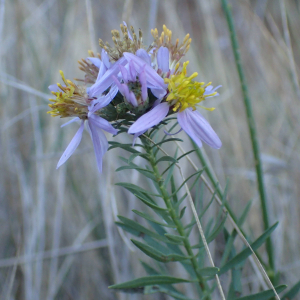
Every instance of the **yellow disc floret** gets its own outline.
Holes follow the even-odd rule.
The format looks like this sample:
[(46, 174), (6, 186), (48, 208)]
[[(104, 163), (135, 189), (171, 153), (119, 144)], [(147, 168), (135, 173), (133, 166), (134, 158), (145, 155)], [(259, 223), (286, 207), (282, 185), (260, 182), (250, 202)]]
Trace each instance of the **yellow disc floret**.
[[(173, 106), (173, 111), (175, 112), (179, 110), (181, 112), (187, 108), (192, 107), (194, 111), (197, 105), (208, 97), (213, 96), (217, 94), (216, 92), (209, 94), (205, 93), (206, 87), (212, 83), (205, 84), (204, 82), (199, 82), (192, 80), (199, 74), (195, 72), (191, 76), (187, 77), (187, 73), (186, 68), (189, 63), (188, 61), (183, 63), (183, 67), (181, 71), (179, 71), (179, 65), (178, 63), (175, 69), (175, 74), (168, 78), (163, 79), (168, 86), (169, 93), (166, 100)], [(210, 110), (214, 110), (214, 108), (204, 108)]]
[(52, 90), (52, 94), (57, 98), (55, 99), (49, 99), (52, 103), (48, 105), (52, 110), (48, 112), (53, 116), (60, 116), (61, 118), (66, 117), (73, 117), (86, 118), (88, 111), (88, 98), (86, 92), (86, 87), (82, 86), (78, 86), (70, 80), (66, 80), (62, 71), (60, 71), (64, 84), (64, 86), (58, 83), (57, 85), (60, 91), (54, 92)]

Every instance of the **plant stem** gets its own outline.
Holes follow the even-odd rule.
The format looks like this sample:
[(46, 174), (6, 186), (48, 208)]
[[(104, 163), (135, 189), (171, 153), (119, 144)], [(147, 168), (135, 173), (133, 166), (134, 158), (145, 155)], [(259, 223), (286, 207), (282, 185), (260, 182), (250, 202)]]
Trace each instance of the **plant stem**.
[[(232, 47), (233, 49), (235, 61), (241, 85), (244, 101), (245, 108), (247, 117), (247, 121), (249, 129), (251, 139), (252, 147), (254, 158), (257, 177), (258, 187), (258, 191), (260, 195), (261, 204), (262, 210), (262, 214), (264, 225), (265, 230), (269, 228), (269, 218), (267, 204), (266, 192), (264, 186), (262, 163), (260, 157), (260, 153), (255, 123), (252, 107), (247, 85), (245, 76), (241, 62), (240, 51), (236, 33), (234, 26), (233, 19), (231, 12), (231, 9), (227, 1), (228, 0), (221, 0), (221, 1), (226, 17), (230, 33)], [(274, 272), (275, 268), (273, 250), (271, 238), (269, 237), (266, 241), (266, 245), (268, 256), (269, 262), (269, 266)]]
[[(189, 241), (186, 235), (184, 228), (174, 207), (173, 206), (172, 201), (163, 183), (162, 177), (156, 164), (155, 156), (152, 148), (148, 144), (146, 140), (144, 143), (146, 152), (149, 156), (149, 160), (155, 176), (163, 199), (170, 215), (170, 216), (176, 227), (177, 231), (181, 237), (184, 237), (183, 243), (188, 255), (190, 258), (191, 264), (197, 277), (198, 282), (200, 287), (203, 292), (205, 292), (207, 288), (207, 283), (202, 277), (197, 270), (198, 268), (197, 260), (194, 254)], [(208, 295), (205, 299), (211, 299)]]

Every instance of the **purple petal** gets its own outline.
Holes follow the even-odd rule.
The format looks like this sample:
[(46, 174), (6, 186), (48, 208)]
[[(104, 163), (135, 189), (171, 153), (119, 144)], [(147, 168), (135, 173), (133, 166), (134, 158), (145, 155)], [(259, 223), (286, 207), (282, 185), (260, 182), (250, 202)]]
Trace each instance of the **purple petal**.
[(136, 121), (131, 126), (128, 131), (129, 134), (132, 134), (145, 131), (154, 126), (160, 123), (168, 113), (169, 109), (169, 107), (168, 103), (164, 102), (159, 104), (150, 111), (145, 114), (142, 116)]
[(101, 54), (101, 59), (103, 63), (106, 67), (108, 70), (111, 66), (111, 65), (108, 54), (107, 53), (103, 48)]
[(108, 105), (113, 99), (117, 93), (118, 92), (118, 88), (114, 83), (111, 87), (109, 92), (104, 96), (102, 96), (91, 102), (93, 103), (88, 107), (90, 113), (93, 113), (98, 110)]
[(127, 27), (128, 36), (132, 41), (133, 39), (128, 29), (127, 23), (124, 21), (123, 20), (123, 24)]
[(101, 79), (106, 72), (108, 68), (105, 66), (105, 64), (101, 62), (99, 70), (97, 77), (96, 82)]
[(64, 152), (61, 157), (57, 165), (56, 169), (58, 169), (61, 165), (65, 163), (74, 152), (80, 143), (82, 136), (82, 135), (84, 128), (84, 121), (82, 120), (81, 124), (78, 130), (73, 138)]
[(96, 115), (91, 115), (90, 117), (89, 115), (89, 120), (90, 124), (92, 122), (93, 125), (110, 133), (115, 135), (116, 133), (117, 135), (118, 130), (115, 129), (108, 121), (103, 118), (100, 117)]
[(102, 63), (100, 59), (96, 57), (88, 57), (87, 59), (93, 64), (100, 69), (101, 63)]
[(139, 78), (139, 80), (141, 85), (142, 99), (145, 102), (148, 97), (147, 88), (146, 75), (144, 69), (141, 73), (140, 71)]
[(159, 75), (157, 73), (150, 65), (145, 65), (145, 61), (133, 54), (132, 53), (124, 52), (123, 54), (127, 61), (133, 61), (135, 65), (135, 67), (138, 73), (140, 73), (141, 72), (143, 67), (145, 66), (145, 70), (147, 77), (147, 82), (148, 82), (154, 86), (161, 87), (165, 89), (167, 88), (167, 86), (164, 82), (163, 78)]
[(97, 164), (98, 169), (101, 174), (102, 171), (102, 159), (104, 155), (108, 148), (108, 143), (106, 138), (104, 134), (101, 130), (97, 130), (96, 126), (93, 121), (89, 119), (88, 122), (90, 130), (91, 137), (93, 142), (94, 150), (96, 158)]
[[(204, 95), (211, 94), (215, 92), (215, 91), (221, 87), (223, 86), (221, 85), (220, 85), (214, 88), (212, 87), (214, 86), (210, 85), (206, 87), (205, 90)], [(208, 98), (215, 97), (213, 96), (218, 96), (219, 94), (218, 92), (216, 95), (207, 97)]]
[(60, 92), (61, 91), (57, 85), (58, 84), (55, 84), (48, 86), (48, 89), (52, 92)]
[(130, 76), (129, 81), (135, 82), (136, 80), (137, 72), (134, 65), (133, 61), (130, 61), (129, 64), (129, 72)]
[(126, 65), (127, 63), (126, 59), (123, 57), (113, 64), (111, 68), (107, 70), (101, 78), (97, 79), (96, 83), (90, 87), (89, 92), (89, 96), (92, 97), (99, 95), (101, 95), (113, 82), (112, 74), (116, 76), (119, 73), (120, 69), (119, 70), (119, 65)]
[(147, 131), (148, 130), (143, 130), (143, 131), (135, 133), (133, 139), (132, 146), (134, 146), (137, 138), (141, 135)]
[(76, 121), (79, 121), (81, 119), (78, 117), (76, 117), (71, 120), (67, 122), (62, 125), (61, 124), (61, 128), (66, 126)]
[(129, 77), (128, 71), (124, 66), (120, 65), (119, 68), (120, 66), (121, 75), (122, 73), (122, 78), (125, 83), (128, 83)]
[(169, 52), (168, 48), (164, 47), (160, 47), (157, 53), (157, 60), (158, 68), (160, 69), (165, 73), (169, 71)]
[(181, 132), (183, 130), (181, 127), (181, 129), (174, 133), (169, 133), (168, 131), (164, 130), (164, 132), (165, 134), (170, 136), (175, 135)]
[(194, 111), (190, 108), (186, 108), (183, 112), (179, 112), (177, 116), (178, 122), (184, 131), (193, 139), (196, 144), (200, 147), (202, 146), (201, 140), (213, 148), (218, 149), (222, 146), (222, 142), (217, 135), (210, 125), (205, 119), (198, 111)]
[(138, 49), (136, 52), (136, 56), (138, 56), (140, 58), (149, 65), (151, 66), (151, 59), (149, 55), (146, 50), (142, 49)]
[(130, 91), (128, 97), (126, 97), (127, 101), (135, 107), (138, 107), (138, 103), (135, 95), (132, 91)]
[(161, 99), (166, 95), (166, 89), (158, 87), (153, 87), (148, 85), (148, 88), (152, 89), (151, 90), (151, 91), (156, 98)]

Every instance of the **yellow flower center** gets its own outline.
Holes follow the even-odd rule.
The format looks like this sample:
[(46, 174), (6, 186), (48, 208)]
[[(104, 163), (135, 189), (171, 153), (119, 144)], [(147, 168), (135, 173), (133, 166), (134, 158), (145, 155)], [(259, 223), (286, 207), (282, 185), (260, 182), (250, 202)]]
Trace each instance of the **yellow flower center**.
[(66, 117), (72, 117), (86, 118), (88, 111), (88, 98), (86, 92), (86, 88), (83, 86), (78, 86), (70, 80), (66, 80), (62, 71), (60, 71), (65, 87), (58, 83), (57, 85), (61, 91), (53, 92), (52, 93), (57, 99), (49, 99), (52, 103), (48, 105), (52, 110), (47, 112), (53, 116), (60, 116), (61, 118)]
[[(187, 108), (192, 107), (194, 111), (197, 105), (208, 97), (213, 96), (217, 94), (216, 92), (209, 94), (205, 94), (205, 88), (211, 84), (211, 82), (207, 84), (203, 82), (199, 82), (192, 80), (199, 74), (195, 72), (191, 76), (187, 77), (187, 73), (186, 68), (189, 63), (189, 61), (183, 63), (183, 67), (181, 71), (178, 71), (179, 67), (179, 64), (176, 65), (175, 72), (170, 78), (163, 79), (168, 86), (169, 93), (166, 100), (173, 106), (173, 111), (175, 112), (179, 109), (180, 113)], [(214, 108), (203, 108), (210, 110), (214, 110)]]

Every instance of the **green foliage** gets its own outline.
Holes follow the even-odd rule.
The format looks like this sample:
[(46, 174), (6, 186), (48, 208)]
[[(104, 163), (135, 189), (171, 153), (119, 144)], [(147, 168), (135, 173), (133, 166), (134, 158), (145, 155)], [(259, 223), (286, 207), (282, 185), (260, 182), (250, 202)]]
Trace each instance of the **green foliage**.
[[(109, 288), (118, 289), (129, 292), (138, 292), (149, 294), (158, 292), (167, 294), (176, 299), (189, 299), (174, 288), (173, 284), (182, 282), (193, 284), (201, 299), (209, 299), (216, 288), (216, 283), (207, 284), (217, 276), (231, 271), (231, 280), (228, 290), (228, 299), (237, 299), (242, 293), (241, 275), (245, 260), (252, 254), (251, 250), (247, 248), (236, 254), (234, 243), (237, 233), (234, 229), (230, 235), (225, 227), (228, 214), (223, 212), (223, 208), (229, 206), (226, 201), (228, 184), (222, 194), (222, 204), (216, 217), (209, 219), (205, 227), (205, 236), (207, 244), (213, 242), (219, 235), (223, 234), (226, 242), (219, 268), (207, 266), (208, 259), (202, 239), (195, 245), (190, 245), (190, 235), (196, 224), (195, 216), (189, 220), (185, 219), (188, 209), (184, 202), (189, 194), (182, 189), (188, 185), (189, 192), (195, 194), (194, 201), (199, 212), (198, 217), (201, 222), (220, 191), (217, 183), (214, 192), (207, 203), (201, 179), (204, 169), (192, 173), (178, 185), (173, 174), (177, 169), (177, 165), (188, 153), (177, 157), (177, 150), (173, 158), (162, 151), (161, 146), (178, 139), (164, 137), (162, 141), (153, 143), (149, 140), (155, 136), (155, 130), (147, 137), (141, 137), (142, 144), (137, 145), (140, 150), (133, 149), (131, 145), (122, 145), (121, 148), (131, 153), (129, 159), (121, 157), (121, 159), (126, 165), (117, 169), (117, 171), (131, 170), (139, 172), (156, 190), (155, 192), (132, 183), (122, 182), (116, 184), (126, 189), (144, 204), (147, 211), (132, 210), (144, 223), (119, 216), (120, 222), (115, 223), (139, 239), (130, 239), (133, 243), (144, 255), (154, 260), (158, 268), (142, 263), (149, 276), (114, 285)], [(190, 280), (183, 278), (172, 277), (168, 268), (172, 264), (181, 264), (190, 276)], [(271, 234), (276, 227), (277, 222), (250, 245), (254, 250), (258, 249)], [(248, 214), (251, 203), (249, 201), (237, 222), (238, 226), (242, 226)], [(258, 299), (269, 299), (273, 294), (272, 290), (252, 295)], [(144, 158), (142, 166), (136, 164), (132, 161), (138, 156)], [(239, 299), (257, 299), (247, 296)], [(111, 149), (119, 145), (113, 142)], [(150, 227), (143, 225), (146, 221)], [(282, 289), (281, 285), (278, 290)]]

